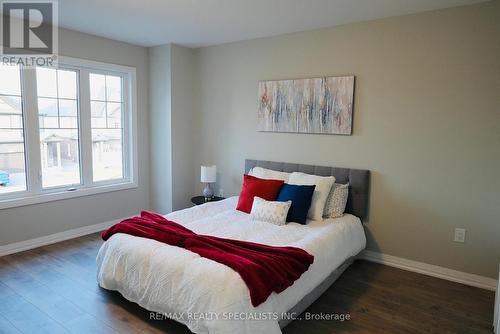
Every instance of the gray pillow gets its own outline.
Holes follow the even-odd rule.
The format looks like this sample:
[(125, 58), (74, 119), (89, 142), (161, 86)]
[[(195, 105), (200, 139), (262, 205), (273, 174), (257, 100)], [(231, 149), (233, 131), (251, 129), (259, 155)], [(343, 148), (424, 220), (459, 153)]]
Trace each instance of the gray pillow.
[(342, 184), (334, 183), (331, 189), (326, 202), (323, 214), (324, 218), (334, 218), (341, 217), (344, 213), (348, 197), (348, 192), (349, 184)]

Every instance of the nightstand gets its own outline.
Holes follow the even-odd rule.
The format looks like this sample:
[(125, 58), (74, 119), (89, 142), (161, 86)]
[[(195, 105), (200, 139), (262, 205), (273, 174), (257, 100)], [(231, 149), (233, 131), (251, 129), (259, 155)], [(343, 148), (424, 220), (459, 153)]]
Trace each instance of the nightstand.
[(191, 198), (191, 202), (196, 205), (200, 205), (205, 203), (219, 201), (224, 199), (226, 198), (222, 197), (215, 196), (209, 200), (207, 202), (204, 196), (195, 196)]

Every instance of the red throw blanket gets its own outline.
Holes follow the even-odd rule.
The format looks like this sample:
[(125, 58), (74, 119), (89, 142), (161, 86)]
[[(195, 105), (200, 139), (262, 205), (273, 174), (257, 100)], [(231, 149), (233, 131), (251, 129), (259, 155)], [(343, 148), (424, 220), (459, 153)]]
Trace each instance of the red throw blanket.
[(286, 289), (306, 271), (313, 262), (314, 257), (302, 249), (293, 247), (278, 247), (243, 241), (196, 234), (190, 230), (155, 213), (142, 211), (140, 217), (132, 217), (114, 225), (102, 233), (102, 238), (106, 240), (116, 233), (124, 233), (140, 237), (148, 238), (187, 249), (204, 257), (225, 265), (238, 272), (249, 289), (252, 305), (257, 306), (265, 301), (273, 291), (279, 293)]

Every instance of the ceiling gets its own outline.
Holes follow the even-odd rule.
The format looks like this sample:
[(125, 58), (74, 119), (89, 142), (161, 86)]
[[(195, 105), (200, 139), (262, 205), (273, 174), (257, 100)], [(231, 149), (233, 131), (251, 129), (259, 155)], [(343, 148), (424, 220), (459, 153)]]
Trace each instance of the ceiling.
[(230, 42), (315, 29), (349, 23), (427, 11), (449, 7), (478, 3), (485, 0), (141, 0), (59, 0), (59, 25), (66, 28), (143, 46), (152, 46), (170, 43), (175, 43), (192, 47), (208, 46)]

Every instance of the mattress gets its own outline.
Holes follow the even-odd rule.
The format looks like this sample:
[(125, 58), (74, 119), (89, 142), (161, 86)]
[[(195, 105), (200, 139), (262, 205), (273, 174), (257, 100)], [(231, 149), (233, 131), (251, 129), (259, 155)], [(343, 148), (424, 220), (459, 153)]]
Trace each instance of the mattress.
[(238, 274), (230, 268), (179, 247), (171, 246), (154, 240), (123, 234), (116, 234), (103, 244), (97, 256), (98, 282), (102, 288), (119, 291), (125, 298), (138, 304), (144, 308), (185, 324), (194, 333), (281, 333), (278, 322), (280, 316), (289, 310), (324, 280), (347, 259), (358, 254), (365, 246), (366, 241), (362, 224), (357, 217), (347, 214), (342, 217), (321, 221), (311, 221), (306, 225), (291, 223), (284, 226), (278, 226), (264, 222), (251, 220), (250, 215), (235, 210), (238, 197), (232, 197), (225, 200), (206, 204), (170, 213), (166, 217), (200, 234), (250, 241), (275, 246), (293, 246), (301, 248), (314, 255), (314, 263), (291, 287), (278, 294), (274, 293), (263, 303), (256, 307), (251, 304), (248, 288)]

